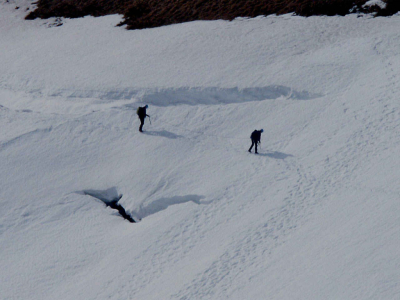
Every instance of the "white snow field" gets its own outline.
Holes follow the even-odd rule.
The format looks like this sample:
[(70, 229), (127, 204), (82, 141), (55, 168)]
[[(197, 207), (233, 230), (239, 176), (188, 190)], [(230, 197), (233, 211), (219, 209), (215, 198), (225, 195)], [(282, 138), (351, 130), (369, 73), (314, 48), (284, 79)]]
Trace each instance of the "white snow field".
[[(400, 15), (379, 19), (371, 16), (319, 17), (274, 16), (228, 21), (194, 22), (132, 32), (116, 26), (122, 18), (116, 15), (98, 18), (24, 21), (29, 1), (0, 0), (0, 296), (1, 300), (180, 299), (343, 299), (400, 299)], [(247, 152), (252, 130), (264, 128), (259, 155)], [(138, 223), (130, 223), (105, 203), (121, 195), (120, 203)], [(144, 132), (139, 134), (136, 107), (149, 104)]]

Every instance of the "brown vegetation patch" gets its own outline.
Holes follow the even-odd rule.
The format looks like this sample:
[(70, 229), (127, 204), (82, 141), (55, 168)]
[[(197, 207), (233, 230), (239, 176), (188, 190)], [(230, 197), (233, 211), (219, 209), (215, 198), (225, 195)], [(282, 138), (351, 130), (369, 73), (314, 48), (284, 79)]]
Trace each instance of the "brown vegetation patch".
[(354, 12), (376, 13), (381, 16), (392, 15), (400, 10), (400, 0), (383, 0), (388, 4), (385, 10), (376, 5), (368, 8), (362, 8), (368, 0), (38, 0), (37, 9), (29, 14), (26, 19), (57, 17), (66, 17), (71, 18), (82, 17), (86, 15), (99, 16), (118, 13), (124, 15), (124, 20), (120, 25), (127, 25), (127, 29), (140, 29), (198, 20), (214, 20), (219, 19), (232, 20), (238, 17), (256, 17), (262, 15), (293, 13), (302, 16), (325, 15), (329, 16), (338, 15), (344, 15)]

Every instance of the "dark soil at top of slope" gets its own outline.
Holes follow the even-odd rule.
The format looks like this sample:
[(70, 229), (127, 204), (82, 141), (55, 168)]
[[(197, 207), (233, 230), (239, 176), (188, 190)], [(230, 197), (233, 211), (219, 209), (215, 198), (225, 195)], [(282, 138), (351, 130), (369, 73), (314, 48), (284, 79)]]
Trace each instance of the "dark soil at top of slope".
[(126, 25), (128, 29), (142, 29), (198, 20), (232, 20), (238, 17), (254, 17), (262, 15), (293, 13), (302, 16), (325, 15), (329, 16), (338, 15), (344, 15), (355, 12), (374, 13), (380, 16), (390, 16), (400, 11), (400, 0), (382, 0), (387, 3), (387, 7), (383, 9), (376, 5), (364, 8), (363, 6), (368, 0), (38, 0), (36, 9), (26, 16), (27, 19), (58, 17), (76, 18), (88, 15), (97, 16), (112, 14), (124, 14), (124, 20), (120, 25)]
[(39, 0), (36, 2), (37, 8), (26, 16), (27, 20), (38, 18), (46, 19), (52, 17), (56, 17), (77, 18), (89, 15), (97, 17), (112, 14), (124, 14), (125, 10), (134, 2), (131, 0)]

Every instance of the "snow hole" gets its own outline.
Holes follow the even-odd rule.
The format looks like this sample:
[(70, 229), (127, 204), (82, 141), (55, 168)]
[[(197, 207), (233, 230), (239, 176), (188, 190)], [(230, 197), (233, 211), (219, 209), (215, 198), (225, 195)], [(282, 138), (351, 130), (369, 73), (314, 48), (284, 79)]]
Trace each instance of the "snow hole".
[(136, 223), (136, 222), (132, 217), (130, 214), (128, 214), (124, 208), (119, 202), (123, 195), (118, 193), (115, 187), (105, 190), (85, 190), (81, 192), (85, 195), (88, 195), (97, 199), (101, 200), (106, 206), (116, 210), (118, 210), (119, 214), (125, 219), (132, 223)]

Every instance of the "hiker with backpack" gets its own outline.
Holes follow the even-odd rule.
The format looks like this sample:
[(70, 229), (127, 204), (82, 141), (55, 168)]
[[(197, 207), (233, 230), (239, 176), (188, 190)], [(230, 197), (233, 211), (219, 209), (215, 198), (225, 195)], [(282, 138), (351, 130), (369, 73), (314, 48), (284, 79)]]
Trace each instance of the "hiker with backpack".
[(258, 142), (259, 143), (261, 143), (261, 134), (263, 131), (263, 129), (259, 130), (254, 130), (251, 135), (250, 137), (252, 142), (252, 144), (248, 151), (251, 153), (251, 149), (255, 146), (255, 154), (258, 154), (257, 149)]
[(141, 123), (140, 124), (139, 131), (142, 132), (143, 132), (142, 130), (146, 116), (150, 118), (150, 117), (151, 116), (147, 115), (146, 110), (148, 107), (148, 105), (144, 105), (146, 106), (140, 107), (137, 109), (137, 114), (139, 118)]

